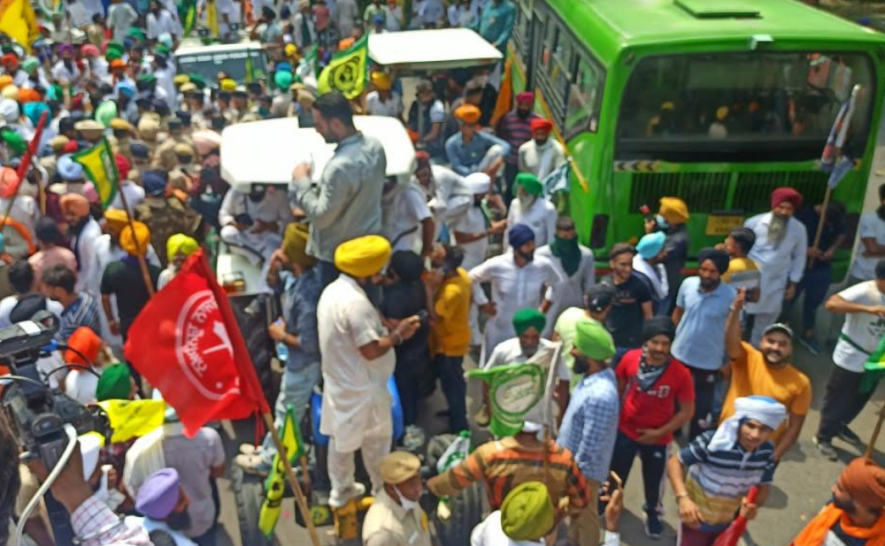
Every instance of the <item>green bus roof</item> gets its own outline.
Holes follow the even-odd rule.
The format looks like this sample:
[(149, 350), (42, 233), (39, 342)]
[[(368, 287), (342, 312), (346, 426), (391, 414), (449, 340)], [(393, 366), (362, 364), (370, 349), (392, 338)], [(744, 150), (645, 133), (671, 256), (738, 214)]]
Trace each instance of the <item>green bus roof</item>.
[(634, 47), (736, 41), (747, 41), (754, 35), (769, 35), (777, 44), (778, 40), (810, 39), (865, 43), (877, 42), (885, 44), (885, 35), (794, 0), (543, 0), (556, 11), (578, 36), (586, 40), (602, 61), (608, 64), (614, 61), (622, 50)]

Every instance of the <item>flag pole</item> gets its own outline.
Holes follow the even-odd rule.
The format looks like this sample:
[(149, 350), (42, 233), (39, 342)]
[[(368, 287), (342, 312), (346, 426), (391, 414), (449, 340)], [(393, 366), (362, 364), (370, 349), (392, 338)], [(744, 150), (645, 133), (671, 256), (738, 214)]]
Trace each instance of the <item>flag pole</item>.
[(871, 438), (868, 444), (864, 457), (867, 459), (871, 459), (874, 449), (876, 443), (881, 430), (883, 424), (883, 420), (885, 420), (885, 406), (884, 404), (879, 413), (878, 419)]
[(273, 443), (279, 454), (284, 467), (286, 477), (295, 493), (296, 501), (301, 512), (311, 538), (312, 546), (321, 546), (320, 539), (312, 519), (305, 495), (295, 475), (294, 470), (284, 447), (280, 439), (273, 417), (269, 411), (264, 411), (262, 415), (265, 424), (271, 437)]
[(43, 130), (48, 119), (48, 113), (44, 112), (38, 121), (34, 136), (28, 146), (23, 155), (16, 173), (19, 179), (19, 183), (6, 208), (4, 215), (3, 226), (5, 223), (6, 219), (10, 218), (11, 212), (16, 199), (23, 184), (33, 158), (37, 151), (37, 148), (42, 137)]
[[(116, 174), (119, 195), (126, 215), (128, 225), (131, 230), (137, 253), (137, 258), (149, 297), (155, 296), (155, 289), (150, 276), (150, 272), (146, 260), (147, 248), (143, 250), (137, 237), (133, 219), (130, 210), (127, 199), (123, 190), (121, 177), (117, 169), (115, 157), (111, 156), (111, 163)], [(109, 152), (111, 149), (105, 137), (102, 141)]]
[[(819, 245), (822, 237), (822, 233), (825, 225), (828, 207), (831, 199), (832, 189), (828, 184), (825, 194), (813, 244), (811, 248), (818, 250)], [(815, 260), (813, 257), (808, 260), (807, 269), (811, 269)]]

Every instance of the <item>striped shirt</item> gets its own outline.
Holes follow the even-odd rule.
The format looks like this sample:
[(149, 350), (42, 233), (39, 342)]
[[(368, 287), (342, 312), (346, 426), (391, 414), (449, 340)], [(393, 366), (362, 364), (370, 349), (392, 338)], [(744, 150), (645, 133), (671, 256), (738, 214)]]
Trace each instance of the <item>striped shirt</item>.
[(733, 448), (721, 451), (709, 451), (708, 446), (716, 431), (707, 431), (696, 438), (678, 453), (679, 460), (690, 469), (686, 487), (690, 498), (698, 506), (707, 527), (720, 528), (733, 520), (740, 507), (741, 500), (753, 485), (772, 483), (774, 468), (774, 446), (769, 440), (751, 452), (747, 452), (736, 442)]
[[(561, 498), (568, 497), (570, 509), (577, 511), (587, 506), (590, 500), (588, 486), (570, 451), (557, 445), (551, 440), (546, 443), (546, 448), (537, 440), (521, 441), (512, 436), (498, 441), (489, 442), (480, 446), (460, 464), (428, 481), (428, 487), (436, 496), (453, 496), (473, 483), (480, 481), (485, 481), (491, 511), (499, 510), (507, 494), (516, 486), (531, 481), (542, 481), (547, 487), (555, 507)], [(544, 467), (545, 450), (547, 461), (547, 474)]]
[(497, 125), (497, 134), (510, 144), (510, 150), (505, 161), (509, 164), (514, 165), (518, 165), (518, 152), (520, 146), (531, 139), (531, 131), (530, 126), (531, 120), (538, 117), (536, 114), (532, 113), (526, 119), (520, 118), (513, 110), (504, 116)]
[(62, 311), (61, 320), (58, 337), (65, 342), (77, 328), (83, 326), (89, 327), (96, 334), (101, 334), (98, 301), (86, 292), (80, 292), (78, 299)]

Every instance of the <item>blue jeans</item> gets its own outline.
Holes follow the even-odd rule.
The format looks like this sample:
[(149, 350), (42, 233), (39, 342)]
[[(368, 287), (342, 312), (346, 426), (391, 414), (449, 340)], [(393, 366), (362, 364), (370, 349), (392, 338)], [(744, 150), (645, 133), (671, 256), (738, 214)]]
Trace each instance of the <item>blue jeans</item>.
[(453, 432), (457, 433), (463, 430), (469, 430), (466, 408), (466, 385), (463, 374), (463, 356), (457, 356), (436, 355), (436, 362), (443, 392), (447, 401), (450, 413), (450, 425)]
[[(321, 377), (321, 364), (317, 362), (300, 367), (295, 372), (286, 367), (283, 373), (280, 392), (274, 407), (275, 421), (278, 430), (282, 435), (282, 428), (285, 418), (287, 405), (291, 404), (295, 410), (295, 426), (300, 426), (301, 418), (309, 403), (313, 389)], [(276, 453), (276, 449), (268, 433), (263, 441), (261, 453), (266, 463), (271, 464)]]

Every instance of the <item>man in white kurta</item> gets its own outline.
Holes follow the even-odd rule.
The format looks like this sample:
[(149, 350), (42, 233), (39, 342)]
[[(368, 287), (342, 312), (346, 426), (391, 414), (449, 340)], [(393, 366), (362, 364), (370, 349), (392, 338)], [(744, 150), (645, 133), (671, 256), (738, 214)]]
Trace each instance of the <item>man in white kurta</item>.
[(219, 220), (222, 227), (220, 234), (222, 240), (233, 247), (234, 251), (243, 254), (255, 264), (263, 260), (268, 261), (273, 253), (282, 243), (282, 236), (287, 226), (292, 220), (292, 214), (285, 193), (271, 186), (252, 184), (249, 191), (233, 188), (226, 194), (219, 212)]
[(538, 246), (544, 246), (550, 244), (554, 239), (557, 214), (555, 206), (544, 197), (541, 183), (536, 176), (529, 173), (520, 173), (516, 176), (515, 183), (518, 188), (517, 195), (511, 203), (507, 218), (507, 230), (518, 224), (528, 225), (535, 234), (535, 241)]
[(556, 223), (556, 233), (554, 241), (550, 244), (539, 248), (535, 256), (546, 258), (552, 263), (564, 280), (553, 288), (553, 300), (547, 315), (547, 323), (542, 334), (544, 338), (551, 338), (556, 321), (563, 311), (571, 307), (584, 308), (584, 296), (591, 287), (595, 285), (595, 265), (593, 252), (588, 248), (578, 243), (574, 222), (570, 217), (560, 217)]
[(512, 320), (518, 310), (529, 307), (535, 308), (545, 312), (549, 309), (555, 294), (554, 288), (564, 280), (550, 261), (545, 258), (535, 256), (534, 234), (530, 228), (521, 224), (513, 227), (508, 236), (508, 242), (512, 248), (510, 252), (491, 258), (469, 271), (471, 279), (474, 283), (491, 282), (492, 297), (490, 302), (482, 290), (474, 290), (474, 302), (492, 316), (486, 325), (483, 343), (485, 351), (480, 361), (485, 362), (492, 350), (502, 341), (516, 337)]
[(428, 206), (423, 189), (411, 181), (402, 185), (394, 178), (385, 184), (382, 200), (382, 230), (384, 235), (392, 244), (394, 251), (402, 250), (415, 252), (424, 256), (429, 256), (435, 233), (434, 224), (434, 219)]
[(413, 181), (423, 189), (428, 205), (434, 217), (437, 238), (448, 222), (463, 214), (473, 201), (463, 177), (446, 167), (431, 164), (429, 154), (425, 151), (420, 151), (415, 154), (417, 164)]
[(483, 209), (483, 203), (489, 192), (491, 185), (491, 178), (486, 173), (474, 173), (464, 178), (464, 183), (471, 198), (470, 205), (459, 214), (452, 213), (448, 214), (450, 231), (452, 238), (452, 243), (462, 248), (464, 252), (463, 268), (468, 271), (485, 261), (489, 244), (488, 239), (491, 223)]
[(802, 204), (802, 195), (792, 188), (782, 187), (773, 191), (771, 199), (772, 211), (748, 219), (744, 225), (755, 232), (756, 241), (748, 256), (758, 265), (761, 272), (761, 294), (757, 302), (746, 304), (745, 309), (753, 318), (753, 325), (751, 343), (757, 347), (764, 329), (775, 322), (780, 314), (785, 300), (791, 300), (795, 295), (796, 285), (801, 281), (806, 264), (806, 256), (808, 244), (806, 227), (792, 216)]
[(342, 274), (323, 291), (318, 303), (317, 316), (324, 385), (320, 433), (330, 436), (328, 468), (332, 489), (329, 504), (338, 508), (365, 492), (365, 488), (354, 480), (355, 469), (354, 454), (359, 449), (375, 493), (384, 486), (379, 473), (381, 461), (390, 450), (392, 438), (391, 398), (386, 387), (396, 365), (393, 347), (412, 336), (420, 325), (420, 320), (416, 317), (402, 320), (390, 334), (380, 320), (380, 315), (367, 296), (365, 287), (382, 282), (381, 270), (386, 266), (392, 251), (389, 242), (381, 236), (369, 235), (347, 241), (336, 247), (334, 265)]

